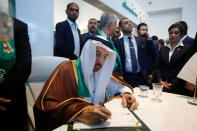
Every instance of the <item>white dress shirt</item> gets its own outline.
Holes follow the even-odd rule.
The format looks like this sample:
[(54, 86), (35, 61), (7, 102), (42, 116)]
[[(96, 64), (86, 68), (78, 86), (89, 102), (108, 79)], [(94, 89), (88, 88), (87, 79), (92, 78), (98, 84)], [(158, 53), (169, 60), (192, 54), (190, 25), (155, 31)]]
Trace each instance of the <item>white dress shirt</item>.
[[(116, 81), (115, 82), (112, 78), (109, 82), (107, 87), (109, 91), (110, 95), (110, 97), (114, 97), (116, 93), (117, 94), (120, 94), (121, 96), (125, 93), (129, 93), (132, 94), (132, 90), (128, 87), (121, 84)], [(92, 97), (88, 97), (84, 98), (86, 100), (90, 102), (93, 102), (93, 100), (95, 96), (96, 86), (94, 85), (97, 85), (97, 79), (98, 79), (96, 74), (93, 72), (90, 77), (90, 81), (92, 86), (90, 87), (92, 87), (91, 92), (89, 89), (91, 96)]]
[(79, 34), (77, 28), (78, 28), (77, 24), (72, 22), (71, 20), (67, 19), (68, 22), (71, 28), (73, 35), (74, 39), (74, 43), (75, 47), (74, 50), (74, 54), (79, 57), (80, 49), (80, 41)]
[[(123, 36), (125, 51), (125, 61), (126, 59), (125, 63), (125, 67), (127, 72), (133, 72), (132, 67), (132, 63), (130, 62), (132, 62), (131, 58), (130, 53), (129, 41), (128, 36)], [(137, 59), (138, 67), (137, 71), (135, 72), (140, 72), (140, 68), (138, 60), (138, 55), (137, 44), (133, 35), (131, 36), (131, 40), (133, 44), (135, 52), (137, 58), (135, 59)]]
[(173, 54), (175, 49), (181, 46), (184, 46), (183, 41), (181, 39), (178, 44), (172, 49), (171, 43), (170, 43), (166, 46), (170, 49), (169, 54), (169, 63), (171, 59), (171, 57)]

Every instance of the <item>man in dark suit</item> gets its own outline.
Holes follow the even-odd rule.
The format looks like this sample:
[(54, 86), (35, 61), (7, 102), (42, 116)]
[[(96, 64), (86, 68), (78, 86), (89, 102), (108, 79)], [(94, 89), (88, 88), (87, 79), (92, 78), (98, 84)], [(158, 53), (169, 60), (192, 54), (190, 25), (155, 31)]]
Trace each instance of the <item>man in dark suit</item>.
[(97, 35), (98, 34), (97, 29), (98, 31), (98, 22), (95, 18), (91, 18), (90, 20), (89, 18), (88, 25), (88, 32), (81, 35), (82, 46), (83, 44), (84, 46), (84, 42), (85, 43), (88, 36), (93, 35)]
[(186, 22), (184, 21), (178, 21), (180, 22), (176, 22), (180, 24), (184, 27), (184, 35), (180, 41), (182, 41), (184, 43), (193, 44), (194, 43), (194, 39), (191, 37), (187, 35), (188, 30), (188, 26)]
[(152, 72), (151, 70), (152, 74), (150, 75), (149, 76), (151, 82), (153, 79), (154, 74), (153, 70), (155, 67), (156, 57), (158, 53), (154, 45), (153, 39), (152, 41), (151, 39), (148, 32), (148, 25), (145, 23), (140, 23), (137, 27), (137, 31), (138, 37), (144, 40), (145, 42), (143, 43), (146, 43), (141, 46), (145, 49), (146, 53), (148, 56), (150, 60), (150, 63), (152, 63)]
[(25, 83), (29, 76), (31, 71), (31, 50), (30, 46), (28, 33), (27, 26), (26, 24), (16, 19), (13, 19), (14, 23), (14, 42), (16, 54), (15, 52), (16, 57), (15, 62), (15, 63), (9, 72), (6, 72), (5, 77), (4, 75), (4, 80), (0, 82), (0, 130), (7, 130), (12, 131), (10, 130), (22, 131), (26, 130), (26, 126), (25, 126), (27, 118), (27, 109), (26, 96)]
[(121, 59), (123, 70), (123, 78), (130, 84), (134, 87), (141, 85), (148, 85), (148, 77), (149, 73), (150, 65), (147, 65), (150, 63), (145, 51), (142, 47), (142, 46), (144, 43), (145, 42), (141, 39), (132, 35), (133, 27), (131, 21), (127, 18), (122, 18), (119, 23), (119, 26), (122, 31), (124, 35), (122, 38), (117, 41), (116, 45)]
[(148, 32), (148, 25), (145, 23), (140, 23), (137, 27), (137, 31), (138, 37), (144, 40), (145, 41), (144, 45), (142, 45), (143, 47), (146, 51), (147, 55), (151, 58), (153, 64), (154, 61), (155, 63), (156, 57), (156, 52), (157, 54), (156, 49), (157, 48), (155, 48), (153, 40), (151, 40), (151, 39)]
[(56, 56), (65, 57), (71, 59), (71, 60), (76, 59), (79, 57), (80, 53), (80, 35), (80, 31), (78, 28), (76, 23), (75, 22), (77, 19), (79, 15), (79, 8), (77, 4), (75, 3), (69, 3), (67, 6), (66, 13), (68, 18), (66, 19), (68, 20), (58, 23), (57, 22), (56, 29), (56, 43), (54, 49), (54, 55)]

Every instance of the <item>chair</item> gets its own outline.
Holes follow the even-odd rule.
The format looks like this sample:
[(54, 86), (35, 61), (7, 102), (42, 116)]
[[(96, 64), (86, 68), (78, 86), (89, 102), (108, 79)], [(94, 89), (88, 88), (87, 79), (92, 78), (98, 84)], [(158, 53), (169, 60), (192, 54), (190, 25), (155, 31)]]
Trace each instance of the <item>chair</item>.
[(66, 60), (70, 60), (69, 59), (61, 57), (49, 56), (39, 56), (37, 57), (33, 57), (32, 60), (32, 66), (31, 73), (26, 83), (26, 89), (27, 105), (29, 121), (28, 122), (28, 127), (31, 131), (35, 129), (35, 123), (33, 111), (33, 107), (37, 98), (39, 95), (45, 83), (45, 82), (56, 67), (61, 63)]

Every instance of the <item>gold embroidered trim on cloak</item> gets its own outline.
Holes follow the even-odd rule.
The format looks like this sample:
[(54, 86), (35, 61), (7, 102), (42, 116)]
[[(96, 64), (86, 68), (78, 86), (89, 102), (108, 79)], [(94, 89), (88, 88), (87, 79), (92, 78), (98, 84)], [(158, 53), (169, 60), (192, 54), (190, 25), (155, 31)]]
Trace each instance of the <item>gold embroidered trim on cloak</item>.
[(122, 84), (131, 88), (132, 92), (134, 92), (133, 89), (133, 87), (127, 83), (122, 81), (118, 79), (117, 79), (112, 73), (111, 78), (117, 82)]
[(83, 102), (88, 102), (89, 104), (89, 102), (81, 98), (75, 97), (71, 97), (73, 98), (70, 98), (62, 102), (55, 107), (56, 108), (67, 102), (71, 100), (76, 100), (74, 99), (85, 101)]
[(72, 115), (74, 116), (70, 118), (68, 122), (70, 122), (79, 114), (87, 108), (90, 106), (86, 106), (86, 107), (77, 112), (75, 115)]
[(78, 77), (77, 73), (76, 62), (78, 61), (74, 60), (71, 60), (72, 62), (74, 73), (76, 80), (77, 86), (78, 84)]
[(51, 84), (59, 71), (63, 65), (69, 61), (70, 60), (63, 62), (59, 67), (57, 70), (49, 83), (49, 84), (45, 92), (44, 93), (44, 94), (41, 100), (41, 107), (43, 111), (44, 109), (43, 102), (44, 96), (45, 98), (46, 93), (48, 90)]

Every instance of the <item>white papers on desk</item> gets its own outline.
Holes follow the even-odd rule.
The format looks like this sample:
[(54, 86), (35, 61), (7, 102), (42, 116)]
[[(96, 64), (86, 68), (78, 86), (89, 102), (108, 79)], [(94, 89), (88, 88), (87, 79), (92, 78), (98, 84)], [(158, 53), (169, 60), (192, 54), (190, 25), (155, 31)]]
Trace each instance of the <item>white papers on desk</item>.
[(68, 125), (66, 124), (63, 125), (53, 130), (54, 131), (67, 131)]
[(197, 53), (195, 53), (184, 66), (180, 72), (179, 73), (177, 77), (178, 77), (195, 85), (196, 85), (197, 70), (197, 61), (196, 63), (197, 57)]
[[(127, 108), (123, 108), (122, 103), (122, 99), (114, 99), (110, 101), (106, 103), (105, 102), (105, 107), (110, 110), (110, 111), (112, 114), (111, 118), (106, 121), (106, 122), (101, 125), (88, 125), (81, 122), (74, 122), (73, 130), (80, 129), (93, 129), (98, 128), (115, 127), (134, 127), (138, 121), (135, 117)], [(139, 126), (141, 126), (140, 122), (138, 125)]]

